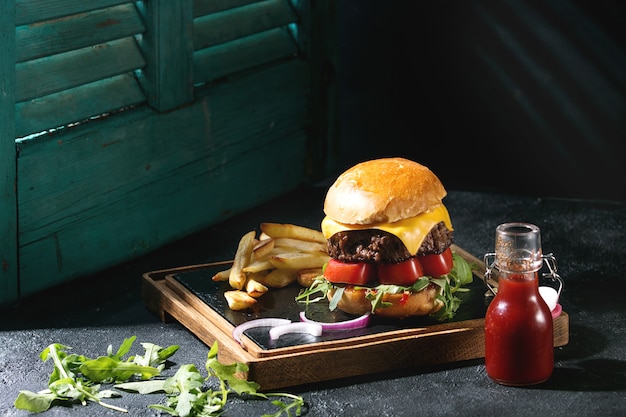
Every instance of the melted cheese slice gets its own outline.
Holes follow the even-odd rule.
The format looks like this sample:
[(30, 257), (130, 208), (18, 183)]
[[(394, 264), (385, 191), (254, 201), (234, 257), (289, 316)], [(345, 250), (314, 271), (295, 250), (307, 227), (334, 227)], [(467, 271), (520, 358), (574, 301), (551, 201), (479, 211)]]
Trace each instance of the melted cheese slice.
[(449, 230), (453, 230), (448, 212), (444, 205), (439, 205), (434, 208), (417, 216), (392, 223), (381, 223), (366, 225), (350, 225), (337, 222), (327, 217), (322, 220), (321, 229), (326, 239), (341, 231), (373, 229), (379, 229), (390, 233), (398, 237), (405, 245), (408, 250), (411, 254), (416, 254), (423, 241), (432, 228), (437, 224), (442, 221)]

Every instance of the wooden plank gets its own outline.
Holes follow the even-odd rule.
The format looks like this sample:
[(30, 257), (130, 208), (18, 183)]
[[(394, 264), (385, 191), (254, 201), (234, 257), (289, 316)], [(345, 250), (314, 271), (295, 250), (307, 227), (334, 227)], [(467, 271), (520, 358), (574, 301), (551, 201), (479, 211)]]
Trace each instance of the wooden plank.
[(0, 6), (0, 45), (2, 45), (2, 52), (0, 56), (0, 220), (0, 304), (8, 303), (16, 300), (18, 296), (17, 219), (16, 170), (15, 125), (13, 116), (14, 112), (14, 75), (15, 67), (14, 62), (15, 56), (14, 3), (10, 1), (1, 1)]
[(145, 97), (134, 76), (130, 74), (124, 74), (81, 86), (24, 102), (15, 105), (15, 133), (17, 138), (65, 126), (71, 123), (81, 122), (93, 117), (104, 115), (110, 112), (145, 102)]
[(187, 103), (193, 99), (193, 86), (192, 63), (193, 58), (192, 35), (192, 0), (153, 0), (144, 3), (141, 10), (147, 29), (140, 42), (141, 49), (149, 65), (144, 68), (140, 75), (140, 79), (150, 105), (160, 111), (167, 111)]
[(248, 36), (271, 29), (283, 26), (297, 21), (297, 17), (287, 0), (269, 0), (242, 7), (232, 9), (226, 12), (204, 16), (194, 20), (193, 43), (194, 50), (198, 50)]
[(147, 108), (139, 108), (105, 119), (74, 127), (54, 136), (26, 141), (22, 144), (17, 174), (22, 178), (18, 184), (21, 233), (20, 248), (20, 270), (23, 294), (33, 293), (68, 279), (93, 272), (140, 255), (290, 190), (305, 180), (304, 165), (307, 149), (308, 104), (309, 70), (305, 63), (292, 61), (215, 86), (198, 102), (176, 111), (158, 114)]
[(293, 56), (297, 53), (297, 48), (287, 31), (281, 28), (277, 28), (251, 36), (198, 51), (194, 55), (194, 80), (196, 84), (213, 81), (222, 77), (244, 70), (252, 68), (288, 57)]
[(134, 5), (127, 4), (98, 10), (92, 12), (73, 16), (65, 19), (49, 21), (38, 25), (20, 26), (16, 28), (16, 62), (21, 62), (102, 43), (144, 32), (145, 28)]
[(125, 3), (132, 3), (127, 0), (91, 0), (87, 1), (83, 0), (15, 0), (15, 24), (16, 26), (29, 24), (46, 20), (56, 19), (75, 14), (88, 12), (94, 10)]
[(262, 1), (263, 0), (193, 0), (193, 12), (195, 17), (211, 14), (234, 8), (243, 6)]
[(24, 62), (16, 65), (16, 102), (24, 101), (50, 94), (134, 70), (144, 66), (145, 62), (133, 37), (114, 41), (93, 47), (86, 48), (36, 60)]

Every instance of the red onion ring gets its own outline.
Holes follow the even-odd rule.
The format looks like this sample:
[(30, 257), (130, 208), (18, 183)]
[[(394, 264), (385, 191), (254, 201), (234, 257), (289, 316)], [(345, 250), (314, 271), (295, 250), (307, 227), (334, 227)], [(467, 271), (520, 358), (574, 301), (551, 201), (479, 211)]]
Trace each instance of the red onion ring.
[(321, 336), (323, 330), (321, 325), (317, 323), (294, 322), (293, 323), (272, 327), (269, 332), (271, 340), (276, 340), (281, 336), (288, 333), (305, 333), (309, 334), (313, 336)]
[(279, 326), (285, 325), (291, 323), (291, 320), (280, 318), (261, 318), (242, 323), (234, 328), (232, 334), (233, 338), (239, 343), (243, 345), (241, 338), (242, 334), (247, 330), (252, 328), (261, 327), (269, 327), (273, 328)]
[(323, 331), (333, 331), (350, 330), (357, 329), (365, 327), (369, 324), (371, 314), (368, 312), (361, 316), (350, 320), (338, 322), (318, 322), (307, 318), (305, 312), (301, 310), (300, 315), (300, 321), (307, 323), (313, 323), (321, 325)]

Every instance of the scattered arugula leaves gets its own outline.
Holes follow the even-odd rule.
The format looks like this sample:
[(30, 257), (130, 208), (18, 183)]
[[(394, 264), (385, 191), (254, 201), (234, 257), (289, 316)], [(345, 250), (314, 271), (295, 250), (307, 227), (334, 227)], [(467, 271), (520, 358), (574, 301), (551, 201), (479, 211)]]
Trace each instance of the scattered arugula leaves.
[[(304, 402), (302, 397), (285, 393), (271, 393), (265, 394), (257, 392), (260, 386), (256, 382), (246, 380), (237, 376), (248, 371), (248, 366), (243, 363), (236, 363), (225, 365), (218, 361), (218, 345), (216, 341), (209, 350), (205, 367), (208, 375), (204, 378), (194, 365), (182, 365), (173, 377), (160, 381), (148, 381), (132, 382), (114, 385), (119, 389), (141, 393), (147, 393), (164, 392), (168, 397), (165, 405), (155, 404), (149, 407), (177, 417), (208, 417), (221, 415), (230, 395), (234, 392), (238, 395), (246, 394), (266, 399), (273, 397), (291, 398), (292, 402), (286, 403), (280, 400), (275, 400), (271, 403), (279, 408), (275, 414), (267, 414), (261, 417), (279, 417), (283, 415), (288, 416), (300, 416)], [(215, 378), (219, 384), (219, 388), (215, 390), (203, 388), (205, 383)]]
[[(100, 390), (99, 382), (116, 383), (113, 388), (145, 394), (163, 392), (167, 395), (166, 405), (154, 404), (149, 407), (177, 417), (208, 417), (221, 415), (230, 395), (234, 393), (238, 395), (249, 395), (265, 399), (278, 398), (270, 402), (279, 409), (273, 414), (267, 414), (261, 417), (300, 416), (305, 402), (302, 397), (286, 393), (261, 393), (256, 391), (261, 387), (256, 383), (237, 376), (249, 371), (247, 365), (242, 363), (224, 365), (218, 361), (218, 345), (216, 341), (209, 351), (205, 367), (208, 374), (205, 378), (193, 364), (182, 365), (172, 377), (165, 379), (153, 379), (164, 369), (166, 361), (180, 348), (176, 344), (165, 348), (149, 343), (142, 343), (145, 354), (124, 358), (130, 351), (136, 337), (134, 336), (125, 340), (114, 354), (111, 344), (107, 350), (107, 355), (92, 359), (79, 355), (66, 353), (71, 347), (59, 344), (51, 344), (41, 352), (40, 357), (44, 362), (52, 358), (54, 366), (48, 382), (48, 388), (36, 393), (24, 390), (19, 393), (14, 403), (14, 407), (36, 413), (46, 411), (55, 403), (73, 404), (78, 403), (85, 405), (90, 401), (119, 412), (127, 412), (126, 409), (103, 402), (102, 399), (120, 397), (120, 393), (113, 390)], [(218, 390), (204, 389), (205, 384), (211, 379), (217, 379), (219, 386)], [(292, 402), (284, 402), (279, 398), (290, 398)]]

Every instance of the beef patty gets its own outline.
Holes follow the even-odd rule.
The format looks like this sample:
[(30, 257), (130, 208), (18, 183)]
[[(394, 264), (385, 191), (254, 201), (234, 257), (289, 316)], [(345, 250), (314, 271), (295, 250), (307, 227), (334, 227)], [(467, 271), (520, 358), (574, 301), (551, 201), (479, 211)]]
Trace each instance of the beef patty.
[[(376, 229), (341, 231), (332, 236), (328, 240), (329, 255), (333, 258), (343, 262), (370, 262), (393, 263), (404, 261), (412, 256), (408, 251), (403, 242), (396, 236), (388, 232)], [(447, 229), (442, 221), (432, 228), (422, 243), (417, 253), (418, 255), (439, 254), (445, 251), (453, 242), (453, 232)]]

